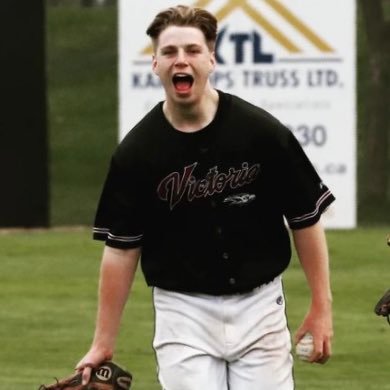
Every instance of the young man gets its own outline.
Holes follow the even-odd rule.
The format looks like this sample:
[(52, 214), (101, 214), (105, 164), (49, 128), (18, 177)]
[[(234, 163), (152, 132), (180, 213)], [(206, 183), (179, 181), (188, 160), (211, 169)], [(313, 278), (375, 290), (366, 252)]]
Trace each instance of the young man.
[(215, 67), (214, 47), (217, 31), (217, 20), (208, 11), (179, 5), (159, 13), (146, 31), (154, 45), (153, 70), (160, 77), (167, 99), (155, 107), (132, 129), (115, 151), (97, 211), (94, 238), (106, 241), (101, 267), (98, 314), (94, 339), (90, 350), (77, 366), (87, 381), (93, 366), (112, 358), (121, 316), (142, 251), (141, 265), (148, 285), (152, 286), (156, 318), (154, 345), (158, 362), (160, 383), (165, 390), (288, 390), (293, 389), (291, 343), (286, 320), (281, 275), (290, 262), (291, 250), (285, 219), (291, 228), (296, 249), (311, 291), (311, 306), (296, 335), (297, 342), (309, 331), (314, 339), (314, 350), (310, 362), (325, 363), (331, 354), (332, 320), (327, 248), (323, 229), (319, 222), (321, 214), (335, 198), (321, 181), (291, 132), (268, 113), (234, 96), (215, 90), (208, 80)]

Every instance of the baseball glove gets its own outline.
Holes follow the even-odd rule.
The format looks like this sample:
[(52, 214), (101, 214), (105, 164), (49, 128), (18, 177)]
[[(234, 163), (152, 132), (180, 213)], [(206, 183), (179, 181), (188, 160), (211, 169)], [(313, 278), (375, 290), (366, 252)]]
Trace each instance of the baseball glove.
[(389, 289), (378, 302), (375, 307), (375, 313), (380, 316), (386, 316), (390, 325), (390, 289)]
[(41, 385), (38, 390), (129, 390), (132, 382), (132, 375), (111, 361), (106, 361), (97, 368), (92, 370), (90, 382), (84, 386), (82, 384), (82, 373), (78, 373), (66, 378), (61, 379), (50, 385)]

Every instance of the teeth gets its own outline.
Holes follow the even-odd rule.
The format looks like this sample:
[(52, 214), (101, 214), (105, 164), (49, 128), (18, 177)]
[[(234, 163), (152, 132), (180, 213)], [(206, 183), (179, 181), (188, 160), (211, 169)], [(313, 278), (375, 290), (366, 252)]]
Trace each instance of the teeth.
[(181, 79), (185, 79), (193, 81), (193, 76), (190, 76), (192, 75), (179, 73), (173, 76), (173, 81), (176, 80)]
[(178, 83), (183, 83), (181, 82), (188, 83), (192, 86), (194, 79), (190, 74), (181, 73), (177, 73), (173, 75), (172, 82), (176, 85), (178, 85)]

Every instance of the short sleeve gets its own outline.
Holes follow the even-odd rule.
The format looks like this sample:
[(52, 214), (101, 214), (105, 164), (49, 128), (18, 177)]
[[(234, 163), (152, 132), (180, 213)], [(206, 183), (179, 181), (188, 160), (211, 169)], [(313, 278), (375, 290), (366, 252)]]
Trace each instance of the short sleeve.
[(319, 221), (321, 215), (335, 199), (328, 187), (324, 184), (299, 143), (292, 133), (288, 130), (288, 137), (283, 152), (281, 169), (282, 173), (281, 189), (284, 209), (284, 214), (291, 229), (298, 229), (307, 227), (312, 225)]
[(120, 168), (113, 158), (105, 181), (98, 205), (93, 230), (93, 238), (97, 240), (105, 241), (108, 246), (124, 249), (136, 248), (142, 245), (143, 232), (142, 225), (142, 209), (140, 191), (140, 186), (138, 185), (136, 175), (131, 173), (131, 169), (126, 169)]

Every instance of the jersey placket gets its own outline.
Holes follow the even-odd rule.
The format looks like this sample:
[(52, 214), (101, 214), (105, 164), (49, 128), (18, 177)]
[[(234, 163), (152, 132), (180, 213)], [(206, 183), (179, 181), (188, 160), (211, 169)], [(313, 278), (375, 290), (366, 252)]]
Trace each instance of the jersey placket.
[(214, 228), (216, 239), (217, 250), (220, 255), (221, 270), (224, 270), (223, 275), (225, 275), (226, 283), (232, 288), (236, 283), (236, 279), (233, 270), (233, 261), (229, 247), (228, 242), (226, 238), (223, 220), (221, 213), (223, 213), (223, 206), (218, 206), (218, 203), (212, 199), (211, 204), (212, 209), (215, 210), (215, 223)]

